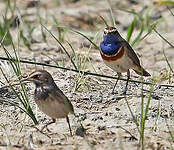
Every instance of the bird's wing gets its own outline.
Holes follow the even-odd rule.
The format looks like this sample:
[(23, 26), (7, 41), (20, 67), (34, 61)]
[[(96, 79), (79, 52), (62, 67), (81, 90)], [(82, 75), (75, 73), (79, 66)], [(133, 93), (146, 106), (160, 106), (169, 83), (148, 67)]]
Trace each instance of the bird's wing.
[(65, 104), (66, 107), (70, 113), (74, 113), (74, 109), (73, 106), (69, 100), (60, 89), (56, 86), (55, 89), (57, 90), (52, 90), (50, 94), (49, 93), (50, 98), (53, 98), (51, 99), (59, 101), (59, 103)]
[(129, 43), (124, 40), (121, 42), (121, 45), (125, 47), (125, 50), (128, 56), (133, 62), (133, 63), (139, 67), (141, 67), (139, 59), (137, 55), (129, 44)]

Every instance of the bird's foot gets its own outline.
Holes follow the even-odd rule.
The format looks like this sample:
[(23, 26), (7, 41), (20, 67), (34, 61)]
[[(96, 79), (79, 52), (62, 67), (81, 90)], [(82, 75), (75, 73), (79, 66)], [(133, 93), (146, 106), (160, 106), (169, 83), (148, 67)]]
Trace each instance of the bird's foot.
[(118, 91), (114, 91), (114, 88), (111, 93), (112, 94), (118, 94)]
[(48, 124), (47, 124), (43, 126), (40, 131), (41, 131), (42, 133), (45, 128), (48, 132), (52, 132), (48, 129)]
[(125, 87), (123, 91), (123, 95), (126, 95), (127, 91), (127, 87)]
[(42, 129), (41, 130), (34, 125), (33, 126), (29, 126), (35, 129), (42, 134), (48, 137), (49, 138), (51, 138), (48, 134), (44, 133)]
[(46, 128), (47, 131), (50, 132), (52, 132), (48, 129), (48, 125), (50, 125), (54, 123), (55, 123), (56, 120), (54, 118), (53, 120), (42, 127), (41, 130), (42, 131)]
[(111, 94), (115, 94), (113, 90), (111, 93)]

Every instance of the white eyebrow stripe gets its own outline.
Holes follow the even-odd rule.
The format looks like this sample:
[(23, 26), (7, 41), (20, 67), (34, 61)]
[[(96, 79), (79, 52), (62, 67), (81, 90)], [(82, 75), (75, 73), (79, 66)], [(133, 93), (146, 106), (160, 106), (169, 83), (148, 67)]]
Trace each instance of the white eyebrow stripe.
[(105, 27), (104, 32), (109, 33), (118, 31), (115, 29), (109, 30), (106, 28)]
[(29, 75), (31, 77), (36, 75), (40, 75), (43, 74), (39, 72), (35, 72)]
[(105, 27), (104, 32), (108, 33), (108, 28), (107, 30)]
[(111, 29), (113, 30), (109, 30), (109, 32), (114, 32), (118, 30), (115, 29)]

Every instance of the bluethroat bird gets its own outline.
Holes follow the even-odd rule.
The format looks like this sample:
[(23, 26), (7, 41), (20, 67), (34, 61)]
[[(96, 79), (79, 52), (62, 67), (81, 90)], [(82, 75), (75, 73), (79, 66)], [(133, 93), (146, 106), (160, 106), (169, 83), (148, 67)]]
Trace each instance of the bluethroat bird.
[(53, 123), (55, 123), (56, 119), (61, 118), (66, 118), (67, 123), (69, 128), (70, 134), (72, 137), (72, 132), (68, 116), (69, 112), (70, 113), (74, 114), (74, 110), (73, 106), (69, 100), (64, 94), (57, 86), (52, 77), (51, 74), (44, 70), (37, 70), (33, 72), (27, 77), (22, 81), (32, 81), (35, 85), (36, 86), (34, 94), (34, 99), (40, 110), (44, 113), (52, 118), (52, 121), (44, 126), (45, 127)]
[(103, 60), (106, 65), (116, 72), (117, 72), (118, 78), (114, 86), (112, 93), (114, 93), (114, 90), (121, 75), (121, 73), (127, 72), (127, 80), (125, 88), (123, 94), (126, 94), (127, 90), (128, 82), (130, 78), (130, 73), (129, 69), (133, 69), (138, 75), (145, 76), (150, 76), (150, 75), (140, 64), (139, 58), (138, 58), (136, 54), (132, 48), (127, 41), (123, 39), (115, 27), (114, 27), (109, 26), (104, 29), (104, 40), (101, 42), (100, 47), (100, 53)]

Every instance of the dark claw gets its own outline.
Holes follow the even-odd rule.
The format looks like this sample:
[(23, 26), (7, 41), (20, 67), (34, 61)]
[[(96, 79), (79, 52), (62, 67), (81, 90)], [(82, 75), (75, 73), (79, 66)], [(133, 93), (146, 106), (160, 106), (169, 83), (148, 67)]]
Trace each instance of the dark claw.
[(123, 95), (126, 95), (127, 91), (127, 87), (126, 86), (123, 92)]
[(116, 94), (114, 92), (114, 88), (112, 91), (112, 94)]
[(114, 91), (119, 79), (120, 79), (121, 74), (119, 73), (117, 73), (118, 77), (113, 88), (112, 93), (113, 94), (115, 94)]

